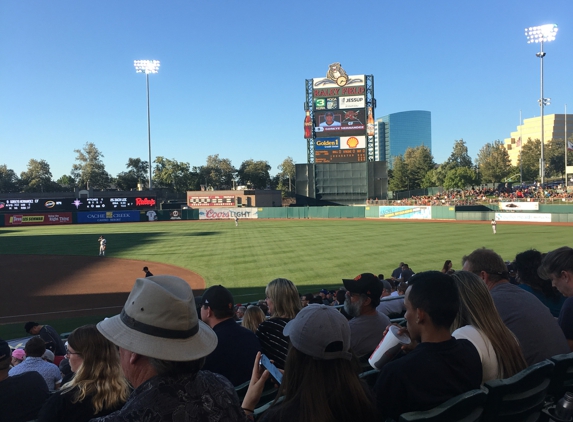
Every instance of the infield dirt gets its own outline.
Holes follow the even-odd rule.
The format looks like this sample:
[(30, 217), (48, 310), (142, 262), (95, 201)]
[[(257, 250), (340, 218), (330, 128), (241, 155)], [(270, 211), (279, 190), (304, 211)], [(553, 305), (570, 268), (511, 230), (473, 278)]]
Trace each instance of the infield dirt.
[(144, 276), (142, 269), (146, 265), (154, 275), (167, 274), (177, 276), (187, 281), (194, 291), (205, 289), (205, 282), (199, 275), (181, 267), (153, 262), (102, 257), (47, 255), (11, 255), (0, 255), (0, 292), (1, 290), (0, 324), (46, 319), (67, 318), (79, 316), (117, 314), (121, 309), (136, 279)]

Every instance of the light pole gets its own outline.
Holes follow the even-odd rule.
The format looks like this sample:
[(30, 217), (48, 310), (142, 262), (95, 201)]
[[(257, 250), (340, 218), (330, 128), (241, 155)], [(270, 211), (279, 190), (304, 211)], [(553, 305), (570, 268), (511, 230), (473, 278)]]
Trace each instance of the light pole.
[(543, 59), (546, 53), (543, 50), (543, 43), (555, 40), (555, 38), (558, 28), (556, 24), (548, 24), (535, 27), (530, 27), (525, 29), (525, 34), (529, 43), (540, 43), (540, 51), (535, 55), (541, 59), (541, 95), (538, 101), (541, 109), (541, 147), (540, 172), (541, 184), (544, 185), (545, 174), (544, 161), (544, 106), (550, 104), (550, 98), (544, 98), (543, 69)]
[(137, 73), (145, 73), (146, 77), (147, 106), (147, 118), (148, 140), (149, 166), (149, 190), (153, 189), (152, 188), (152, 172), (151, 149), (150, 119), (150, 111), (149, 88), (149, 79), (148, 77), (150, 73), (157, 73), (160, 66), (160, 61), (156, 60), (134, 60), (134, 66)]

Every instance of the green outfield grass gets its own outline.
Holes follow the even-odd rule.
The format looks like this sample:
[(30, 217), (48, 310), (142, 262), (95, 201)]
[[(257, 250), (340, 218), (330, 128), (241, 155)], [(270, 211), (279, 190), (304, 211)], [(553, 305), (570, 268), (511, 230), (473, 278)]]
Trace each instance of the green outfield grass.
[[(298, 286), (301, 293), (316, 292), (322, 287), (333, 288), (342, 285), (341, 278), (352, 278), (362, 272), (384, 273), (388, 277), (400, 261), (408, 262), (415, 272), (440, 269), (446, 259), (452, 259), (455, 269), (461, 269), (461, 257), (482, 246), (494, 249), (506, 260), (512, 260), (518, 252), (533, 248), (545, 252), (570, 243), (572, 228), (562, 226), (497, 224), (498, 234), (493, 236), (489, 222), (460, 223), (456, 222), (416, 222), (406, 221), (334, 219), (330, 220), (242, 220), (237, 228), (232, 221), (193, 221), (32, 227), (18, 228), (0, 228), (0, 254), (29, 254), (98, 255), (98, 236), (102, 234), (107, 238), (107, 256), (146, 261), (153, 270), (152, 262), (160, 262), (184, 267), (201, 275), (208, 285), (222, 284), (232, 290), (238, 303), (264, 298), (264, 286), (273, 279), (279, 277), (289, 278)], [(97, 322), (101, 317), (44, 321), (63, 333), (88, 322)], [(9, 338), (19, 337), (23, 334), (21, 324), (9, 324), (0, 327), (0, 337)]]
[(506, 260), (512, 260), (518, 252), (534, 247), (544, 252), (570, 243), (572, 228), (560, 226), (498, 224), (498, 235), (493, 235), (489, 223), (423, 222), (342, 219), (338, 220), (242, 220), (237, 228), (232, 221), (198, 221), (31, 227), (17, 229), (11, 228), (0, 228), (0, 254), (13, 254), (98, 255), (98, 235), (103, 234), (107, 240), (107, 256), (143, 260), (150, 263), (156, 261), (184, 267), (201, 275), (208, 285), (222, 284), (231, 288), (260, 288), (276, 277), (288, 277), (298, 286), (311, 285), (315, 286), (340, 284), (341, 278), (350, 278), (362, 272), (382, 273), (388, 276), (401, 260), (407, 262), (416, 272), (441, 268), (445, 259), (452, 259), (455, 269), (460, 269), (462, 256), (481, 246), (494, 249)]

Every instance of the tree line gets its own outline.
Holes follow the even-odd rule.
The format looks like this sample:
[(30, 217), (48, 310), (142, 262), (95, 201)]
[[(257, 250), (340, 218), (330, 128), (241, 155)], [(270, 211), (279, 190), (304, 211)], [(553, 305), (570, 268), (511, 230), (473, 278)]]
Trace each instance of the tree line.
[[(159, 156), (154, 159), (152, 170), (152, 185), (157, 188), (166, 188), (175, 192), (183, 193), (189, 190), (211, 189), (216, 190), (228, 190), (240, 186), (255, 189), (265, 189), (269, 188), (282, 190), (287, 196), (291, 189), (295, 175), (295, 163), (291, 157), (287, 157), (278, 167), (279, 172), (273, 178), (270, 174), (271, 167), (267, 161), (249, 159), (241, 163), (237, 170), (228, 158), (221, 158), (217, 154), (208, 156), (205, 166), (192, 166), (188, 163)], [(86, 143), (83, 148), (74, 150), (76, 158), (69, 175), (65, 175), (54, 181), (49, 164), (44, 160), (29, 159), (26, 170), (19, 175), (5, 165), (0, 165), (0, 192), (6, 193), (25, 192), (55, 192), (70, 191), (77, 187), (83, 189), (92, 188), (102, 190), (113, 188), (127, 191), (137, 189), (138, 185), (148, 186), (149, 162), (138, 158), (129, 158), (126, 165), (126, 171), (121, 172), (114, 177), (107, 172), (103, 160), (104, 156), (93, 143)]]
[[(522, 180), (528, 182), (539, 180), (539, 167), (541, 151), (541, 143), (539, 139), (529, 139), (523, 144), (517, 166), (512, 166), (508, 152), (503, 143), (498, 140), (491, 143), (486, 143), (480, 150), (474, 163), (468, 153), (468, 149), (464, 140), (455, 140), (453, 149), (448, 159), (443, 164), (436, 164), (429, 148), (425, 146), (420, 146), (413, 148), (408, 148), (404, 154), (394, 158), (392, 168), (389, 172), (389, 191), (409, 190), (440, 186), (446, 189), (463, 189), (468, 186), (490, 183), (507, 182), (518, 182)], [(563, 139), (552, 139), (545, 144), (544, 156), (545, 162), (545, 175), (549, 178), (565, 177), (565, 145)], [(568, 165), (573, 165), (573, 157), (568, 154)]]
[[(532, 182), (538, 179), (541, 143), (539, 139), (528, 139), (521, 148), (520, 161), (517, 166), (512, 166), (506, 149), (500, 140), (485, 144), (480, 150), (474, 164), (464, 140), (455, 140), (451, 155), (443, 164), (436, 164), (429, 148), (425, 146), (408, 148), (404, 154), (394, 158), (392, 168), (389, 172), (389, 191), (409, 190), (439, 186), (449, 189), (462, 189), (467, 186), (521, 180)], [(189, 163), (159, 156), (153, 161), (152, 182), (154, 187), (168, 189), (178, 193), (199, 189), (227, 190), (242, 186), (254, 189), (280, 189), (286, 196), (292, 192), (295, 178), (295, 162), (288, 156), (278, 167), (279, 172), (274, 176), (270, 176), (271, 167), (267, 161), (248, 159), (235, 169), (230, 160), (217, 154), (208, 156), (205, 165), (191, 167)], [(128, 158), (125, 171), (119, 173), (114, 177), (106, 171), (102, 154), (94, 143), (86, 143), (83, 148), (74, 150), (76, 157), (70, 173), (54, 181), (49, 164), (44, 160), (30, 159), (26, 170), (19, 175), (5, 165), (0, 165), (0, 193), (29, 192), (53, 192), (70, 191), (77, 187), (83, 189), (93, 188), (103, 190), (111, 188), (128, 191), (137, 189), (138, 185), (148, 186), (149, 162), (138, 158)], [(563, 139), (552, 139), (545, 144), (545, 173), (548, 178), (564, 177), (565, 172)], [(568, 165), (573, 165), (573, 157), (568, 157)]]

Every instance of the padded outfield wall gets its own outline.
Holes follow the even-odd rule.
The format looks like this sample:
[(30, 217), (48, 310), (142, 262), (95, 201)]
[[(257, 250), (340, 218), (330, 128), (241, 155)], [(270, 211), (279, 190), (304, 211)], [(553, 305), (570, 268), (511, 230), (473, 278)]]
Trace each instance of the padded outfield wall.
[(149, 211), (78, 212), (74, 213), (37, 213), (19, 214), (7, 213), (0, 216), (0, 227), (18, 227), (34, 225), (73, 224), (100, 224), (118, 222), (150, 221), (215, 220), (234, 219), (236, 215), (239, 219), (300, 219), (357, 218), (391, 219), (442, 220), (477, 221), (488, 221), (494, 219), (498, 221), (531, 222), (573, 223), (573, 205), (548, 205), (540, 204), (537, 211), (501, 211), (496, 203), (488, 206), (465, 206), (461, 207), (447, 206), (376, 206), (372, 205), (358, 206), (304, 207), (236, 208), (201, 208), (174, 210), (161, 210), (153, 211), (153, 218), (148, 215)]

